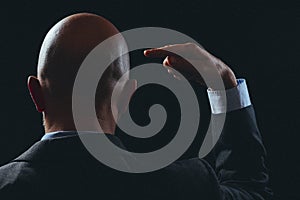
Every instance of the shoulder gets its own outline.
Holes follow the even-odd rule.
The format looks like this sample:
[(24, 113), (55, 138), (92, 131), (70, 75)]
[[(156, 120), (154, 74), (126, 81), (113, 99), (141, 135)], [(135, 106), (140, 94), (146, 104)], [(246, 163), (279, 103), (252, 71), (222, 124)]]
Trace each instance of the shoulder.
[(189, 159), (177, 161), (168, 166), (164, 169), (162, 170), (170, 174), (175, 175), (188, 180), (197, 178), (200, 176), (202, 180), (214, 178), (215, 177), (210, 177), (214, 175), (214, 174), (213, 170), (207, 161), (197, 158), (191, 158), (193, 159)]
[(29, 184), (33, 179), (34, 181), (34, 169), (32, 168), (30, 163), (24, 162), (15, 162), (13, 161), (1, 167), (0, 168), (0, 198), (4, 195), (10, 195), (14, 193), (14, 191), (22, 191), (29, 188), (31, 184)]
[(17, 161), (18, 162), (13, 161), (1, 167), (0, 168), (0, 178), (1, 176), (0, 183), (0, 187), (6, 182), (8, 182), (13, 183), (22, 178), (24, 177), (22, 176), (29, 176), (34, 172), (33, 168), (31, 164), (27, 162)]
[(174, 199), (195, 198), (195, 196), (199, 196), (199, 198), (204, 198), (217, 199), (218, 193), (218, 184), (217, 179), (213, 170), (210, 166), (205, 160), (196, 158), (178, 161), (177, 161), (164, 168), (153, 173), (153, 176), (149, 176), (154, 179), (151, 183), (155, 182), (157, 188), (163, 188), (163, 191), (161, 193), (170, 195), (170, 194), (174, 195)]

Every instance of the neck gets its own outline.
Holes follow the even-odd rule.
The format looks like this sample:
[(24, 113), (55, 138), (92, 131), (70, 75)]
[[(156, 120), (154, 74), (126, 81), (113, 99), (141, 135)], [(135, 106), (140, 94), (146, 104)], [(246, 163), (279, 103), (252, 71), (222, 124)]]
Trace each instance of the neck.
[[(44, 123), (45, 133), (55, 132), (60, 131), (92, 131), (97, 132), (110, 134), (114, 134), (115, 130), (115, 122), (111, 120), (105, 120), (99, 119), (96, 121), (92, 122), (92, 120), (87, 119), (83, 120), (88, 123), (84, 123), (84, 128), (81, 128), (81, 130), (78, 130), (75, 125), (73, 119), (74, 118), (63, 118), (65, 117), (53, 118), (56, 120), (52, 120), (52, 118), (46, 117), (44, 114)], [(57, 118), (58, 119), (60, 120), (58, 122)]]

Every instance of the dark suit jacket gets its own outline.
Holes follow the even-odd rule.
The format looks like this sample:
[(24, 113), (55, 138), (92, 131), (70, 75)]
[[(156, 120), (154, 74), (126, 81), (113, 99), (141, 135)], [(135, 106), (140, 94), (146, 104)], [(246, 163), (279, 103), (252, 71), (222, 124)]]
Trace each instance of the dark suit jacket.
[[(128, 199), (202, 199), (217, 200), (226, 199), (242, 200), (259, 199), (271, 199), (271, 193), (268, 187), (268, 174), (265, 164), (265, 151), (260, 134), (257, 127), (253, 106), (228, 113), (223, 132), (208, 161), (199, 158), (177, 161), (167, 167), (154, 172), (142, 174), (131, 174), (117, 171), (103, 165), (93, 158), (82, 145), (78, 136), (67, 137), (40, 141), (33, 145), (30, 149), (8, 164), (0, 168), (0, 199)], [(116, 145), (123, 146), (116, 136), (108, 136)]]

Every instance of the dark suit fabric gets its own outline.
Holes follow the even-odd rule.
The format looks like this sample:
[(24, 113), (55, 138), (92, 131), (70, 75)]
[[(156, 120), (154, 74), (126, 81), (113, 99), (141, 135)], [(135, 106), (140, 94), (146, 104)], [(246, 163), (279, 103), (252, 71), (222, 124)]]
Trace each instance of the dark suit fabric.
[[(30, 149), (14, 160), (0, 168), (0, 199), (128, 199), (180, 199), (227, 200), (231, 199), (238, 200), (271, 199), (271, 193), (268, 187), (268, 174), (265, 164), (265, 150), (256, 123), (253, 107), (251, 106), (240, 110), (228, 113), (222, 134), (217, 144), (207, 160), (196, 158), (177, 161), (167, 167), (154, 172), (141, 174), (133, 174), (116, 171), (102, 164), (89, 154), (82, 144), (78, 136), (74, 136), (40, 141), (33, 145)], [(108, 136), (110, 140), (118, 146), (123, 146), (116, 136)]]

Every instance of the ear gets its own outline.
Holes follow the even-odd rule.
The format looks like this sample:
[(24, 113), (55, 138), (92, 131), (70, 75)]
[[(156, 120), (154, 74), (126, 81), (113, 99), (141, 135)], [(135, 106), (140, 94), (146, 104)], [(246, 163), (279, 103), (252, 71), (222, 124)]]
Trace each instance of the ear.
[(127, 109), (129, 105), (130, 100), (135, 91), (136, 91), (137, 87), (137, 81), (133, 79), (131, 79), (126, 82), (123, 88), (122, 93), (120, 96), (118, 104), (118, 110), (119, 114), (120, 114), (124, 113)]
[(43, 112), (45, 109), (45, 103), (42, 88), (38, 79), (34, 76), (29, 76), (28, 79), (27, 85), (32, 99), (35, 105), (38, 112)]

